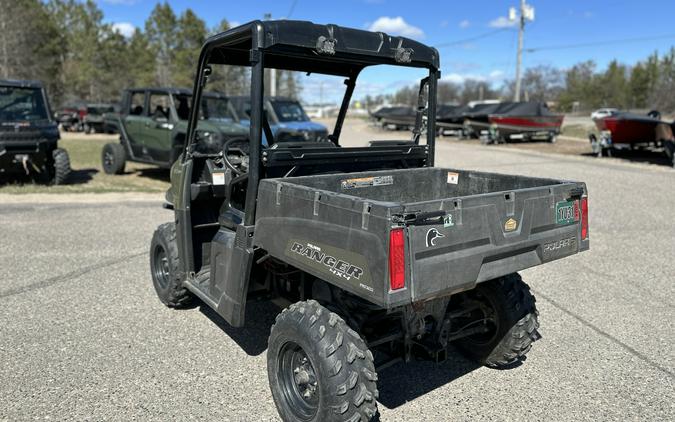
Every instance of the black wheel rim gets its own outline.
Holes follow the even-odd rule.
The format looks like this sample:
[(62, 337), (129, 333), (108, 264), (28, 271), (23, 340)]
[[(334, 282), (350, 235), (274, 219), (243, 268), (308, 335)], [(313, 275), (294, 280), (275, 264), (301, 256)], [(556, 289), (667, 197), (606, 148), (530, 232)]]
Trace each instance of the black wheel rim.
[(296, 342), (287, 342), (280, 348), (277, 374), (283, 398), (286, 402), (287, 406), (299, 420), (310, 420), (316, 415), (319, 405), (319, 384), (313, 364), (303, 349)]
[(104, 166), (109, 169), (113, 167), (114, 163), (114, 157), (112, 153), (108, 151), (107, 150), (104, 154), (103, 163), (104, 161)]
[(161, 288), (164, 289), (168, 286), (170, 277), (170, 270), (168, 257), (164, 248), (160, 245), (157, 245), (153, 253), (153, 274), (155, 279)]

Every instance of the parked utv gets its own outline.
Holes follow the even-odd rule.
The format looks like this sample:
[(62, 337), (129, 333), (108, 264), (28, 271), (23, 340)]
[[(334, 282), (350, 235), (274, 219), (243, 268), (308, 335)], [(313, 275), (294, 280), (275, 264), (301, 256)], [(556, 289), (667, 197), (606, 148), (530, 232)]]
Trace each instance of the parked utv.
[(67, 152), (57, 147), (60, 137), (57, 124), (53, 118), (45, 90), (39, 81), (0, 80), (0, 175), (3, 179), (9, 174), (29, 176), (39, 182), (49, 184), (61, 184), (65, 183), (71, 170)]
[(82, 130), (82, 120), (86, 112), (86, 105), (83, 103), (69, 103), (56, 111), (55, 116), (56, 121), (64, 132), (73, 131), (78, 132)]
[[(268, 342), (267, 367), (272, 397), (284, 421), (366, 421), (377, 415), (377, 370), (418, 356), (442, 361), (452, 345), (474, 360), (490, 367), (504, 367), (520, 361), (540, 334), (535, 298), (516, 272), (589, 249), (587, 191), (584, 183), (434, 167), (436, 90), (440, 74), (438, 51), (410, 39), (336, 26), (286, 20), (248, 23), (208, 39), (201, 51), (194, 88), (196, 105), (190, 112), (185, 149), (170, 171), (174, 217), (155, 231), (150, 248), (150, 266), (153, 283), (160, 300), (169, 307), (185, 307), (197, 297), (235, 327), (243, 326), (249, 300), (273, 300), (290, 304), (276, 317)], [(423, 72), (411, 141), (374, 141), (363, 147), (341, 147), (341, 131), (359, 72), (373, 65), (406, 66)], [(264, 68), (272, 68), (345, 77), (345, 94), (329, 142), (277, 142), (264, 109)], [(248, 138), (226, 140), (220, 151), (203, 152), (204, 137), (198, 135), (204, 95), (213, 66), (251, 66), (250, 134)], [(270, 145), (263, 147), (263, 132)], [(426, 121), (425, 141), (421, 136)]]
[[(120, 143), (110, 143), (105, 145), (102, 152), (102, 164), (105, 172), (109, 174), (120, 174), (124, 172), (126, 160), (156, 165), (162, 168), (169, 168), (178, 157), (184, 148), (192, 91), (187, 89), (169, 88), (140, 88), (126, 90), (123, 96), (121, 114), (106, 114), (106, 124), (120, 134)], [(238, 119), (227, 97), (219, 93), (211, 92), (201, 96), (200, 112), (196, 134), (201, 140), (200, 145), (207, 150), (221, 150), (223, 141), (248, 135), (248, 129), (238, 123)]]
[(82, 119), (82, 131), (88, 134), (95, 133), (101, 133), (105, 132), (104, 115), (107, 113), (115, 113), (115, 109), (112, 104), (92, 103), (86, 105), (86, 112)]
[[(266, 96), (264, 99), (264, 108), (271, 130), (276, 142), (301, 142), (305, 141), (316, 142), (326, 141), (328, 136), (328, 130), (324, 125), (311, 121), (298, 101), (289, 98), (274, 96), (275, 97)], [(250, 124), (250, 120), (251, 100), (249, 96), (235, 96), (230, 99), (240, 119), (241, 123), (247, 126)], [(267, 146), (267, 139), (263, 132), (263, 144)]]

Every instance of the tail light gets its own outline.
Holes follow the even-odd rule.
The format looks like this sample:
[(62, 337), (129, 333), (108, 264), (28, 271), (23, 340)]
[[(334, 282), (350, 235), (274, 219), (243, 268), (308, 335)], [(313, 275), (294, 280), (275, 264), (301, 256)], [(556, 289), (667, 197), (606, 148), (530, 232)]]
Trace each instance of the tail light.
[(584, 196), (581, 200), (581, 239), (585, 241), (588, 237), (588, 198)]
[(395, 228), (390, 231), (389, 254), (389, 265), (390, 287), (391, 290), (397, 290), (403, 288), (405, 285), (405, 264), (404, 241), (404, 232), (403, 228)]

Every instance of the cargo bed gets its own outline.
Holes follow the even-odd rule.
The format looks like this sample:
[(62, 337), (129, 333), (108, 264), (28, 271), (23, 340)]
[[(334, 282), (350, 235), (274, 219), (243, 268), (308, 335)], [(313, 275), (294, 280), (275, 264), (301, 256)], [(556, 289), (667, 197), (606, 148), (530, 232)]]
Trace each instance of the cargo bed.
[[(422, 168), (262, 180), (260, 185), (254, 244), (274, 256), (346, 290), (366, 297), (374, 303), (389, 308), (442, 296), (472, 288), (475, 284), (588, 249), (588, 232), (582, 240), (582, 199), (586, 194), (585, 184), (576, 182), (450, 169), (426, 167)], [(394, 289), (392, 284), (390, 243), (395, 229), (403, 231), (405, 279), (403, 287)]]

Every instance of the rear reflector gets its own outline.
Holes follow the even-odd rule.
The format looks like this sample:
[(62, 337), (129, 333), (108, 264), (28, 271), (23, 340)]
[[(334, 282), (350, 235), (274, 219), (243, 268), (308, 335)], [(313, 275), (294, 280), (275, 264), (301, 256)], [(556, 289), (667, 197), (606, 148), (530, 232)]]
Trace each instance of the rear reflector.
[(588, 237), (588, 198), (584, 196), (581, 200), (581, 236), (582, 240), (586, 240)]
[(395, 228), (390, 231), (389, 256), (390, 289), (395, 290), (403, 288), (405, 285), (405, 263), (404, 240), (404, 232), (403, 228)]

